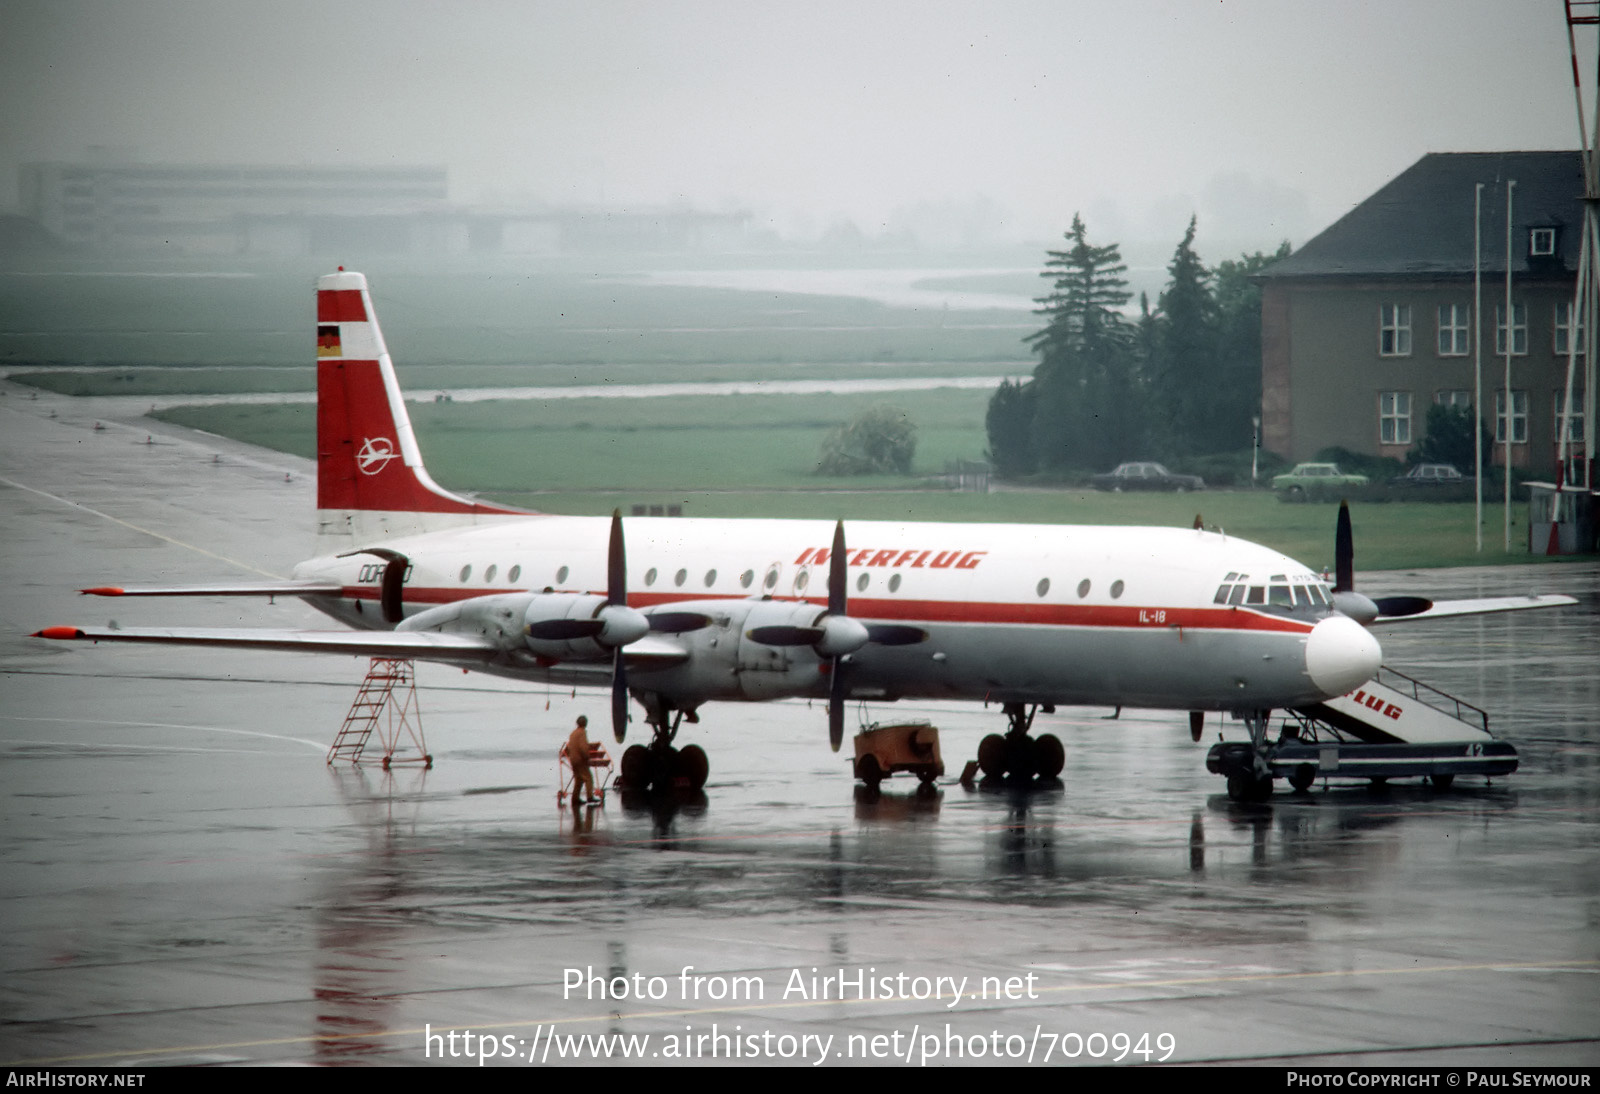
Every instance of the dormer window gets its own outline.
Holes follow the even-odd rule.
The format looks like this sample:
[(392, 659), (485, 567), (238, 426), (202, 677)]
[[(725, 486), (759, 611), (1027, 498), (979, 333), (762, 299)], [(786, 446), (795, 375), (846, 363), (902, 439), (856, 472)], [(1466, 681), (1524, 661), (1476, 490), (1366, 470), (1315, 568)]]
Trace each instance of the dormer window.
[(1554, 227), (1530, 228), (1529, 243), (1529, 253), (1531, 257), (1552, 256), (1556, 253), (1556, 241), (1557, 231)]

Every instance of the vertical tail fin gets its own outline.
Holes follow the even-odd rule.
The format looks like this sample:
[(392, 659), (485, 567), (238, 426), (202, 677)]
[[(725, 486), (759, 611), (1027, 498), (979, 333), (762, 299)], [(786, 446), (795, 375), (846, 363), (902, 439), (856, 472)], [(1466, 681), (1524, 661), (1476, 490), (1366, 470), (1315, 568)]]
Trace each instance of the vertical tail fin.
[(476, 501), (448, 492), (432, 480), (425, 468), (373, 307), (364, 274), (341, 271), (317, 279), (318, 412), (317, 423), (319, 532), (363, 538), (412, 534), (475, 523), (484, 517), (529, 515), (523, 511)]

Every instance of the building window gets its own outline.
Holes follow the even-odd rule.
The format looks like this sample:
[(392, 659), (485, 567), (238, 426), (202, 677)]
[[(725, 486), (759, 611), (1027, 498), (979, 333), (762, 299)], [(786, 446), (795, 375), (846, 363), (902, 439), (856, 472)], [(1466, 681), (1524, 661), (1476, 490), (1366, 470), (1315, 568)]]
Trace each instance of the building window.
[(1466, 356), (1469, 351), (1469, 319), (1470, 309), (1465, 305), (1454, 304), (1438, 306), (1438, 326), (1437, 347), (1439, 356)]
[(1410, 307), (1406, 305), (1382, 305), (1380, 309), (1380, 356), (1409, 356), (1411, 352), (1411, 322)]
[(1472, 406), (1472, 394), (1470, 390), (1463, 389), (1437, 390), (1434, 399), (1435, 404), (1454, 409), (1470, 410)]
[[(1568, 424), (1567, 435), (1568, 441), (1574, 444), (1582, 443), (1584, 439), (1584, 399), (1581, 391), (1574, 391), (1572, 414)], [(1561, 422), (1565, 393), (1564, 389), (1554, 392), (1553, 419), (1554, 423), (1553, 433), (1559, 441), (1561, 434)]]
[(1409, 445), (1412, 440), (1412, 397), (1410, 392), (1385, 392), (1380, 394), (1380, 442), (1387, 445)]
[(1555, 228), (1532, 228), (1530, 232), (1530, 242), (1529, 251), (1531, 256), (1550, 256), (1555, 254), (1556, 232)]
[[(1511, 395), (1511, 428), (1510, 441), (1515, 444), (1527, 443), (1527, 423), (1528, 393), (1524, 390), (1512, 390)], [(1495, 444), (1506, 444), (1506, 408), (1505, 391), (1496, 392), (1496, 419)]]
[[(1526, 305), (1514, 303), (1512, 311), (1512, 355), (1526, 355), (1528, 346), (1527, 335), (1527, 320)], [(1496, 334), (1495, 354), (1503, 357), (1506, 353), (1506, 330), (1504, 305), (1497, 305), (1495, 312)]]
[(1581, 320), (1581, 315), (1575, 314), (1571, 301), (1556, 302), (1554, 309), (1554, 353), (1559, 356), (1568, 356), (1574, 346), (1578, 355), (1585, 354), (1585, 328)]

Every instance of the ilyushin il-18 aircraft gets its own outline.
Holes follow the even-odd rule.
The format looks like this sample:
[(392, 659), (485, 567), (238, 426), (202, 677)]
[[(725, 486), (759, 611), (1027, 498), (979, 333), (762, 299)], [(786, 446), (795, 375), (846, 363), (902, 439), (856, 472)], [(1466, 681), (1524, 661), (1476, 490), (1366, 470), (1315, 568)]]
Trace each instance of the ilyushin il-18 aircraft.
[(317, 534), (321, 552), (278, 582), (85, 589), (104, 596), (295, 595), (352, 630), (49, 627), (36, 634), (47, 639), (188, 644), (426, 660), (533, 681), (610, 687), (614, 736), (624, 740), (632, 699), (642, 705), (652, 738), (623, 755), (623, 777), (637, 786), (673, 779), (703, 785), (709, 762), (699, 746), (674, 747), (679, 725), (711, 701), (826, 700), (830, 741), (838, 750), (849, 700), (954, 699), (996, 704), (1009, 728), (983, 739), (978, 758), (986, 774), (1054, 778), (1064, 767), (1060, 740), (1029, 734), (1035, 713), (1062, 704), (1187, 710), (1197, 740), (1204, 712), (1231, 712), (1249, 724), (1258, 757), (1229, 787), (1243, 797), (1271, 792), (1272, 769), (1260, 756), (1270, 712), (1312, 706), (1351, 694), (1375, 677), (1382, 657), (1370, 623), (1571, 603), (1569, 597), (1522, 597), (1435, 604), (1413, 597), (1369, 599), (1352, 590), (1348, 515), (1342, 514), (1333, 587), (1301, 563), (1257, 544), (1199, 528), (950, 523), (558, 516), (518, 510), (451, 493), (428, 476), (363, 275), (342, 270), (317, 280)]

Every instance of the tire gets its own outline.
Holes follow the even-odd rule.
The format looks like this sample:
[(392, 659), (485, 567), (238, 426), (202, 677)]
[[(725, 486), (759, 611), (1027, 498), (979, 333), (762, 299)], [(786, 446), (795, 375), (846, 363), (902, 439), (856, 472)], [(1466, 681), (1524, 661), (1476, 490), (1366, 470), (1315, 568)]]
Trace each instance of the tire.
[(1039, 767), (1038, 743), (1030, 737), (1015, 737), (1006, 740), (1009, 774), (1021, 780), (1032, 780)]
[(979, 766), (985, 776), (997, 778), (1004, 775), (1008, 766), (1008, 759), (1005, 739), (997, 734), (990, 734), (981, 739), (978, 751), (978, 760)]
[(883, 771), (875, 755), (869, 753), (858, 760), (856, 766), (856, 777), (870, 789), (876, 790), (885, 776)]
[(1454, 774), (1435, 774), (1428, 777), (1434, 789), (1438, 791), (1446, 791), (1450, 789), (1455, 778)]
[(1229, 798), (1236, 802), (1246, 802), (1251, 800), (1255, 781), (1253, 774), (1246, 770), (1237, 770), (1227, 775), (1227, 790)]
[(1054, 734), (1045, 734), (1036, 739), (1035, 755), (1037, 767), (1037, 774), (1040, 779), (1053, 779), (1058, 777), (1063, 769), (1065, 758), (1063, 745)]
[(700, 746), (691, 744), (678, 751), (674, 764), (676, 776), (687, 780), (689, 790), (700, 791), (706, 783), (709, 772), (709, 763), (707, 755)]
[(626, 749), (622, 757), (620, 775), (623, 788), (633, 791), (647, 791), (651, 784), (654, 764), (649, 749), (642, 745), (635, 744)]
[(1288, 777), (1289, 784), (1296, 792), (1305, 792), (1314, 784), (1316, 776), (1316, 770), (1310, 763), (1304, 763), (1297, 766)]

